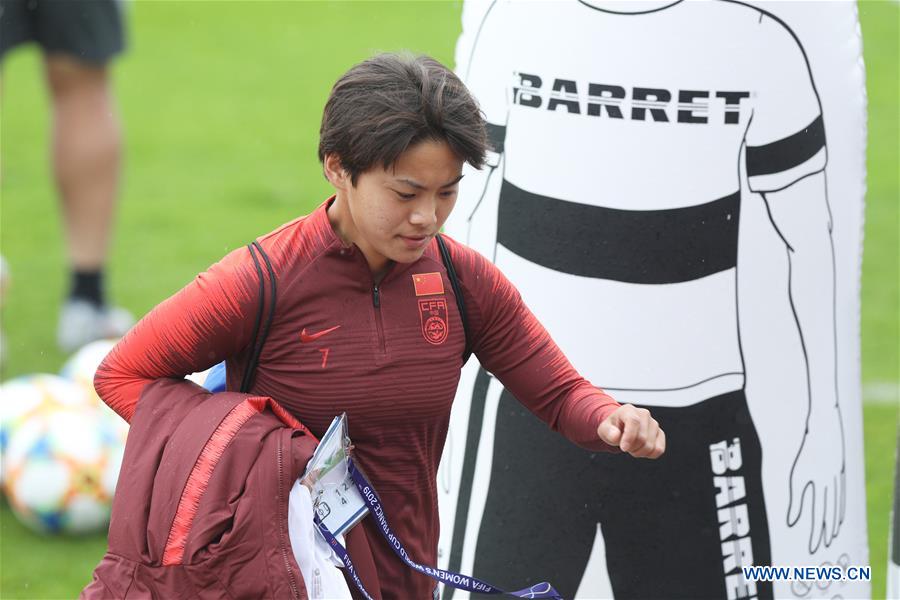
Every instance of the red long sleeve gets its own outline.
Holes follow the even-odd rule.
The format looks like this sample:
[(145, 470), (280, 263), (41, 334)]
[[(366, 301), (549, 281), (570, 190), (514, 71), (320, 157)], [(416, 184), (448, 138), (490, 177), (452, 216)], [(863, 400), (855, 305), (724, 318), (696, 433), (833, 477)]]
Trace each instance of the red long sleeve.
[(94, 382), (98, 395), (123, 418), (130, 420), (144, 387), (155, 380), (164, 377), (181, 378), (190, 373), (203, 370), (231, 356), (239, 354), (250, 338), (259, 298), (258, 278), (246, 248), (240, 248), (228, 255), (177, 293), (156, 307), (135, 326), (114, 348), (99, 367)]

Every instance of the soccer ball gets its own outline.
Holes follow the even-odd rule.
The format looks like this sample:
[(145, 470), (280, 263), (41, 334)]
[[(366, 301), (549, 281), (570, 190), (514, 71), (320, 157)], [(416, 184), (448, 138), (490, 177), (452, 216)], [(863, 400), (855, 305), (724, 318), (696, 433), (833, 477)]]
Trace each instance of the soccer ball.
[(10, 436), (4, 458), (5, 475), (4, 488), (13, 511), (22, 522), (36, 531), (48, 533), (83, 533), (101, 530), (107, 526), (124, 447), (110, 420), (93, 406), (62, 406), (56, 405), (34, 412), (18, 425)]
[[(0, 385), (0, 455), (5, 455), (9, 438), (18, 426), (31, 415), (60, 407), (81, 408), (95, 406), (90, 396), (82, 386), (78, 386), (69, 381), (52, 374), (35, 374), (15, 378)], [(0, 463), (0, 483), (5, 476), (5, 470)]]
[(93, 391), (93, 379), (99, 365), (116, 344), (118, 340), (97, 340), (86, 345), (72, 355), (62, 368), (60, 372), (60, 376), (86, 387)]
[(61, 376), (83, 389), (94, 405), (103, 413), (103, 417), (110, 420), (110, 425), (116, 432), (124, 445), (129, 427), (127, 422), (120, 417), (97, 396), (93, 384), (94, 376), (98, 367), (119, 340), (96, 340), (86, 345), (72, 355), (59, 372)]

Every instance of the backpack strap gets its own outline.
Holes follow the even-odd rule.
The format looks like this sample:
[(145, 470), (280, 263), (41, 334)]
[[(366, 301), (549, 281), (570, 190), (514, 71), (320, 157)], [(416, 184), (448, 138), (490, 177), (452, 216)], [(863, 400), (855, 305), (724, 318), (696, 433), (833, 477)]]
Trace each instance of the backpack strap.
[(464, 299), (461, 286), (452, 261), (449, 251), (443, 238), (442, 234), (438, 233), (436, 239), (440, 252), (442, 260), (444, 264), (454, 292), (459, 312), (463, 327), (465, 339), (465, 346), (462, 358), (462, 364), (465, 365), (472, 353), (470, 346), (470, 342), (471, 338)]
[[(254, 380), (256, 368), (274, 316), (277, 290), (275, 274), (270, 259), (257, 240), (247, 246), (255, 265), (259, 281), (259, 304), (252, 336), (253, 344), (250, 357), (245, 371), (240, 389), (241, 393), (248, 393)], [(263, 325), (262, 319), (265, 309), (264, 303), (265, 293), (265, 280), (260, 262), (257, 253), (262, 257), (269, 275), (270, 283), (270, 306), (267, 319)], [(263, 329), (260, 334), (261, 324)]]

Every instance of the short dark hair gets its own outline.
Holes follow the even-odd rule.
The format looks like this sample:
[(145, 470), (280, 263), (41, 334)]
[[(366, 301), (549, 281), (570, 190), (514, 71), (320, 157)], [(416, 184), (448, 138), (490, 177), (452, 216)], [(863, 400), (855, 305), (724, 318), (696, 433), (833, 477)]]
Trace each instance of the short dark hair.
[(465, 86), (452, 71), (433, 58), (420, 55), (384, 53), (368, 59), (352, 67), (334, 84), (323, 114), (318, 152), (319, 160), (324, 162), (326, 154), (336, 153), (355, 186), (358, 175), (380, 163), (386, 170), (410, 147), (424, 140), (445, 141), (459, 158), (479, 169), (484, 165), (487, 140), (484, 118), (477, 103)]

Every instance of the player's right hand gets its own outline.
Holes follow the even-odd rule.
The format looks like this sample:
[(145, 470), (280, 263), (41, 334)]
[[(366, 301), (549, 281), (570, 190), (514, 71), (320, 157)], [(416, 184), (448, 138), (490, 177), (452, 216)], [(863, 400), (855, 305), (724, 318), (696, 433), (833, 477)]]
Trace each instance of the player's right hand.
[(626, 404), (621, 406), (602, 422), (598, 428), (598, 435), (601, 440), (612, 446), (618, 447), (623, 451), (637, 458), (658, 458), (665, 452), (666, 444), (665, 433), (647, 409), (639, 408)]

